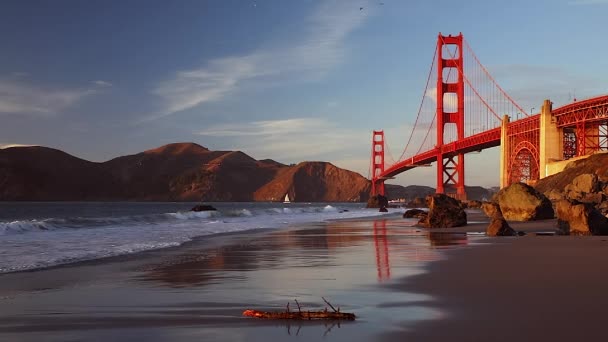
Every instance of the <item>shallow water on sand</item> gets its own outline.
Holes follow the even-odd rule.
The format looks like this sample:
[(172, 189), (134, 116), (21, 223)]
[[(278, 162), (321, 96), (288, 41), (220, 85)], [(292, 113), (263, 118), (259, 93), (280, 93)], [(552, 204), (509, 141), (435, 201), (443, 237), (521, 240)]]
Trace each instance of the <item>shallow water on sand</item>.
[(309, 222), (322, 222), (326, 220), (385, 215), (374, 209), (366, 209), (362, 203), (253, 203), (249, 202), (213, 203), (218, 211), (193, 212), (189, 210), (197, 203), (66, 202), (0, 202), (0, 273), (29, 270), (83, 261), (136, 253), (148, 250), (178, 246), (195, 238), (233, 232), (241, 232), (256, 229), (281, 229), (294, 224)]
[[(278, 341), (295, 339), (314, 340), (329, 339), (337, 341), (374, 340), (377, 335), (405, 322), (441, 318), (442, 313), (422, 304), (430, 298), (392, 290), (391, 284), (408, 276), (420, 273), (428, 263), (445, 257), (445, 249), (466, 247), (483, 239), (462, 233), (430, 233), (411, 226), (411, 220), (372, 220), (330, 222), (268, 233), (253, 233), (219, 236), (212, 241), (195, 241), (176, 248), (152, 251), (132, 256), (36, 271), (0, 275), (0, 340), (15, 341), (131, 341), (135, 339), (149, 341)], [(268, 321), (241, 317), (244, 309), (283, 310), (289, 301), (291, 310), (296, 310), (295, 299), (306, 309), (319, 310), (325, 307), (322, 296), (343, 311), (356, 313), (358, 319), (353, 322), (328, 322)]]

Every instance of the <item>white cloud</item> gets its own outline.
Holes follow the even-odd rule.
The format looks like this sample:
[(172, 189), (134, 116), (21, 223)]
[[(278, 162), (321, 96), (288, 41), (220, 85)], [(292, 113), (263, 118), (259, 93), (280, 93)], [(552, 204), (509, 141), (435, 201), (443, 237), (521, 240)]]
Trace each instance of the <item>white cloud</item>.
[(40, 146), (38, 145), (19, 144), (1, 144), (0, 142), (0, 149), (4, 149), (14, 147), (25, 147)]
[(307, 31), (299, 37), (295, 37), (281, 46), (256, 50), (243, 56), (233, 56), (212, 60), (199, 68), (177, 72), (174, 77), (159, 84), (153, 92), (164, 101), (164, 110), (153, 118), (161, 117), (194, 107), (207, 102), (219, 100), (238, 89), (247, 81), (255, 81), (258, 87), (261, 82), (280, 83), (284, 80), (308, 80), (321, 78), (333, 67), (340, 63), (345, 56), (344, 39), (354, 30), (364, 22), (370, 11), (360, 11), (357, 5), (350, 2), (334, 1), (326, 1), (321, 4), (307, 21)]
[(369, 150), (369, 141), (372, 133), (342, 128), (338, 125), (323, 118), (294, 118), (292, 119), (257, 121), (239, 124), (226, 124), (216, 125), (195, 133), (201, 135), (211, 137), (230, 137), (230, 146), (225, 147), (232, 149), (240, 149), (252, 154), (257, 158), (270, 158), (294, 162), (311, 159), (318, 160), (331, 160), (333, 156), (346, 153), (356, 155)]
[(87, 89), (65, 89), (41, 87), (17, 80), (0, 79), (0, 113), (50, 114), (55, 113), (72, 105), (84, 97), (94, 92)]
[(111, 87), (112, 85), (112, 83), (106, 81), (100, 80), (96, 80), (91, 82), (94, 83), (92, 84), (102, 87)]

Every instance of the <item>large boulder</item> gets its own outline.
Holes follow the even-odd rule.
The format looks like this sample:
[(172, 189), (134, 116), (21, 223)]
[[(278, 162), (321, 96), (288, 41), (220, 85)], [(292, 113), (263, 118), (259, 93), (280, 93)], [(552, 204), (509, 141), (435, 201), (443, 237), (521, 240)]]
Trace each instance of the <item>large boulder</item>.
[(482, 204), (482, 208), (488, 217), (492, 220), (486, 229), (486, 236), (516, 236), (517, 232), (509, 226), (508, 222), (506, 221), (498, 204), (494, 202), (485, 202)]
[(545, 219), (550, 219), (554, 217), (554, 212), (550, 200), (532, 187), (522, 183), (515, 183), (500, 190), (494, 197), (495, 202), (497, 202), (505, 219), (515, 221), (525, 221)]
[(384, 208), (388, 207), (388, 198), (384, 196), (379, 194), (380, 195), (375, 195), (370, 197), (368, 200), (367, 204), (367, 208)]
[(601, 191), (600, 183), (596, 174), (590, 174), (588, 173), (579, 175), (574, 178), (571, 183), (565, 186), (564, 191), (568, 199), (575, 199), (577, 200), (583, 198), (587, 194)]
[(427, 216), (427, 212), (425, 210), (419, 209), (410, 209), (406, 211), (405, 211), (403, 215), (403, 218), (423, 218)]
[(426, 200), (429, 210), (427, 217), (419, 222), (424, 226), (431, 228), (444, 228), (464, 226), (467, 224), (467, 217), (466, 213), (461, 206), (459, 201), (443, 194), (428, 195)]
[(558, 220), (558, 226), (562, 233), (569, 235), (608, 235), (608, 219), (599, 212), (592, 204), (584, 203), (572, 202), (568, 200), (562, 200), (556, 203), (556, 208)]

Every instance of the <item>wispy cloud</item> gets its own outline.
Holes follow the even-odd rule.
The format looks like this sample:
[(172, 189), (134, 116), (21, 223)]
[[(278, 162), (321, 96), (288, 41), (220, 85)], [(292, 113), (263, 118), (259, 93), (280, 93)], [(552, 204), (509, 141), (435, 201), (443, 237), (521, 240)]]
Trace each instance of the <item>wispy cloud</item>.
[(246, 81), (255, 81), (257, 85), (265, 81), (274, 84), (280, 83), (286, 79), (291, 81), (317, 79), (324, 76), (329, 70), (340, 63), (345, 57), (345, 38), (364, 22), (370, 11), (360, 11), (356, 4), (337, 0), (322, 2), (307, 21), (308, 30), (301, 35), (279, 46), (256, 50), (243, 56), (231, 56), (210, 61), (199, 68), (177, 72), (174, 77), (159, 84), (152, 92), (163, 100), (164, 108), (156, 117), (166, 116), (207, 102), (219, 100), (239, 89)]
[(91, 89), (73, 89), (38, 86), (28, 82), (8, 78), (10, 79), (0, 79), (0, 113), (15, 114), (23, 113), (28, 114), (50, 114), (55, 113), (72, 105), (84, 97), (93, 93)]
[(4, 149), (14, 147), (24, 147), (39, 146), (37, 145), (19, 144), (4, 144), (0, 143), (0, 149)]
[(111, 87), (112, 85), (112, 83), (102, 80), (96, 80), (91, 82), (94, 83), (92, 84), (102, 87)]
[(227, 148), (244, 150), (258, 158), (275, 158), (292, 162), (304, 160), (311, 158), (329, 160), (334, 155), (361, 151), (368, 147), (367, 137), (371, 135), (368, 132), (342, 128), (338, 125), (324, 118), (291, 118), (293, 119), (257, 121), (235, 124), (224, 124), (212, 126), (195, 134), (210, 137), (225, 137), (230, 138), (230, 144)]

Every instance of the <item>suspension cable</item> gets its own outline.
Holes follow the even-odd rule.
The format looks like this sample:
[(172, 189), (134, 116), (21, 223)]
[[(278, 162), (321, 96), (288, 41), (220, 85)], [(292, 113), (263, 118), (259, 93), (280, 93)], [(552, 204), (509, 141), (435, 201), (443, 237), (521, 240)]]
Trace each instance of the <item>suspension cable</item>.
[(399, 156), (399, 161), (402, 160), (402, 159), (406, 152), (412, 139), (413, 135), (413, 133), (418, 123), (425, 99), (427, 95), (428, 86), (430, 81), (434, 65), (435, 65), (435, 61), (437, 54), (438, 48), (436, 45), (436, 47), (431, 65), (427, 79), (425, 88), (423, 92), (422, 99), (419, 108), (415, 123), (411, 130), (409, 138), (403, 151), (400, 157)]
[(502, 94), (506, 96), (509, 101), (519, 110), (524, 114), (527, 116), (531, 116), (522, 108), (504, 91), (491, 75), (488, 71), (479, 60), (469, 45), (467, 41), (463, 38), (463, 41), (466, 46), (466, 47), (471, 54), (475, 60), (481, 67), (484, 72), (502, 93)]

